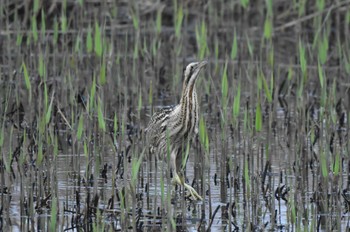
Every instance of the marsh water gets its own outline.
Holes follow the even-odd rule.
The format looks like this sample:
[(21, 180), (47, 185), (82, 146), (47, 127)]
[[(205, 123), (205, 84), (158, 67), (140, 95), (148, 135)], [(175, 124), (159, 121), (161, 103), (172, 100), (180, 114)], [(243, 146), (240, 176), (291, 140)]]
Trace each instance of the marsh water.
[[(248, 1), (200, 1), (157, 0), (135, 1), (79, 1), (1, 0), (0, 10), (0, 231), (349, 231), (350, 202), (349, 183), (350, 162), (348, 136), (349, 128), (350, 46), (349, 41), (350, 1)], [(181, 96), (183, 70), (191, 61), (208, 60), (208, 65), (201, 73), (196, 85), (200, 108), (199, 134), (192, 140), (185, 172), (187, 183), (193, 186), (205, 200), (195, 201), (179, 186), (172, 186), (169, 163), (149, 157), (144, 132), (151, 115), (162, 107), (177, 104)]]

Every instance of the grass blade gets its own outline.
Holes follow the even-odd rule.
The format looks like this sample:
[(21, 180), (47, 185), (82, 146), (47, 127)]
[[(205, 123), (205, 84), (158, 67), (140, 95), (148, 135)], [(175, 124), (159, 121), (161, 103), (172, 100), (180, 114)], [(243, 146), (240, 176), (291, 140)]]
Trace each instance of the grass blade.
[(240, 81), (237, 88), (237, 92), (234, 98), (233, 107), (233, 111), (232, 113), (234, 121), (236, 120), (239, 115), (240, 110), (240, 106), (241, 90), (241, 83)]
[(257, 132), (261, 131), (262, 127), (262, 115), (260, 101), (260, 97), (257, 102), (256, 110), (255, 121), (255, 128)]
[(238, 46), (237, 44), (237, 40), (236, 29), (234, 32), (234, 36), (232, 44), (231, 52), (231, 56), (230, 56), (233, 61), (237, 56), (238, 49), (237, 46)]
[(51, 218), (50, 227), (50, 231), (55, 231), (57, 230), (56, 226), (57, 222), (57, 212), (58, 214), (57, 205), (57, 198), (55, 197), (52, 198), (51, 209)]
[(30, 79), (27, 68), (24, 62), (22, 64), (23, 74), (24, 72), (25, 83), (26, 87), (29, 92), (29, 102), (31, 102), (32, 95), (32, 91)]
[(98, 101), (98, 124), (100, 129), (105, 132), (106, 131), (106, 127), (105, 122), (103, 115), (103, 109), (101, 108), (103, 108), (100, 98)]
[(227, 69), (227, 63), (226, 61), (224, 68), (222, 79), (221, 87), (222, 93), (222, 104), (223, 108), (226, 108), (226, 105), (228, 93), (228, 86)]
[(77, 133), (77, 139), (80, 140), (81, 140), (82, 135), (83, 131), (84, 123), (84, 117), (82, 113), (79, 118)]
[(102, 46), (101, 33), (99, 25), (96, 21), (95, 23), (95, 27), (94, 42), (94, 50), (97, 56), (100, 57), (102, 56), (102, 52), (103, 52)]
[(52, 109), (52, 105), (54, 97), (54, 93), (53, 91), (50, 103), (45, 116), (45, 123), (48, 124), (50, 120), (51, 116)]

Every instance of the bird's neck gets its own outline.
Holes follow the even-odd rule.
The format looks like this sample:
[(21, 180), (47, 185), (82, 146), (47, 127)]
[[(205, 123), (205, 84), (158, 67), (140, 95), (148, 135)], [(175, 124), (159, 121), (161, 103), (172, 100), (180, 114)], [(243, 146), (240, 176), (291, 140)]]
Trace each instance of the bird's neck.
[(196, 91), (195, 84), (192, 84), (192, 85), (185, 87), (182, 92), (181, 103), (182, 108), (187, 106), (188, 107), (190, 106), (187, 104), (192, 104), (198, 99), (193, 99), (196, 98)]
[(199, 122), (198, 121), (198, 109), (197, 96), (196, 91), (195, 84), (191, 85), (186, 87), (188, 88), (184, 88), (182, 95), (181, 102), (181, 111), (179, 119), (180, 124), (184, 127), (183, 130), (186, 131), (194, 129), (194, 125)]

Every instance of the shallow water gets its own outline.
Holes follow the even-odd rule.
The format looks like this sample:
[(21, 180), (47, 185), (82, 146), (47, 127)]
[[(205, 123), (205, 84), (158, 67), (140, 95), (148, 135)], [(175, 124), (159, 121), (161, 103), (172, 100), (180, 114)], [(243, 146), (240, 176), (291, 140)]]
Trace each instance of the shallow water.
[[(266, 1), (251, 3), (246, 9), (238, 2), (208, 1), (133, 1), (108, 2), (82, 1), (45, 2), (35, 5), (35, 1), (28, 1), (22, 4), (5, 0), (0, 11), (0, 40), (0, 230), (5, 231), (127, 231), (300, 231), (349, 231), (349, 172), (350, 168), (348, 136), (349, 120), (349, 72), (348, 17), (350, 6), (344, 2), (326, 3), (322, 11), (313, 0), (304, 5), (274, 0), (271, 17)], [(205, 123), (203, 135), (208, 135), (208, 151), (198, 137), (194, 139), (186, 169), (186, 179), (206, 200), (197, 202), (188, 198), (181, 188), (172, 185), (167, 163), (144, 158), (139, 168), (135, 168), (145, 146), (143, 134), (152, 113), (162, 107), (179, 103), (182, 84), (182, 70), (189, 62), (204, 59), (209, 62), (197, 83), (197, 89), (202, 119)], [(265, 21), (269, 16), (273, 19), (272, 37), (268, 39)], [(236, 119), (234, 109), (238, 91), (241, 92)], [(328, 46), (324, 61), (321, 49)], [(237, 54), (233, 55), (236, 41)]]

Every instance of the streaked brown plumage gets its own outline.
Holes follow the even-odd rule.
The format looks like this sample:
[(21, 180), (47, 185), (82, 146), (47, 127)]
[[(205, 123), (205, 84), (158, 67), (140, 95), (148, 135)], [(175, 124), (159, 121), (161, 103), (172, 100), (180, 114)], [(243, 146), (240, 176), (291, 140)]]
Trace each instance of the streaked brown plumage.
[(147, 135), (146, 135), (150, 148), (150, 153), (158, 155), (158, 159), (166, 160), (167, 154), (167, 144), (169, 144), (170, 152), (170, 163), (173, 174), (173, 182), (184, 186), (190, 193), (193, 197), (202, 200), (202, 197), (198, 194), (194, 188), (184, 182), (184, 178), (181, 173), (181, 172), (184, 167), (182, 167), (183, 162), (183, 158), (185, 154), (187, 144), (190, 144), (191, 140), (196, 133), (198, 133), (199, 109), (195, 85), (200, 71), (207, 63), (206, 61), (190, 63), (184, 71), (184, 79), (181, 99), (179, 104), (173, 107), (165, 108), (154, 114), (146, 130)]

